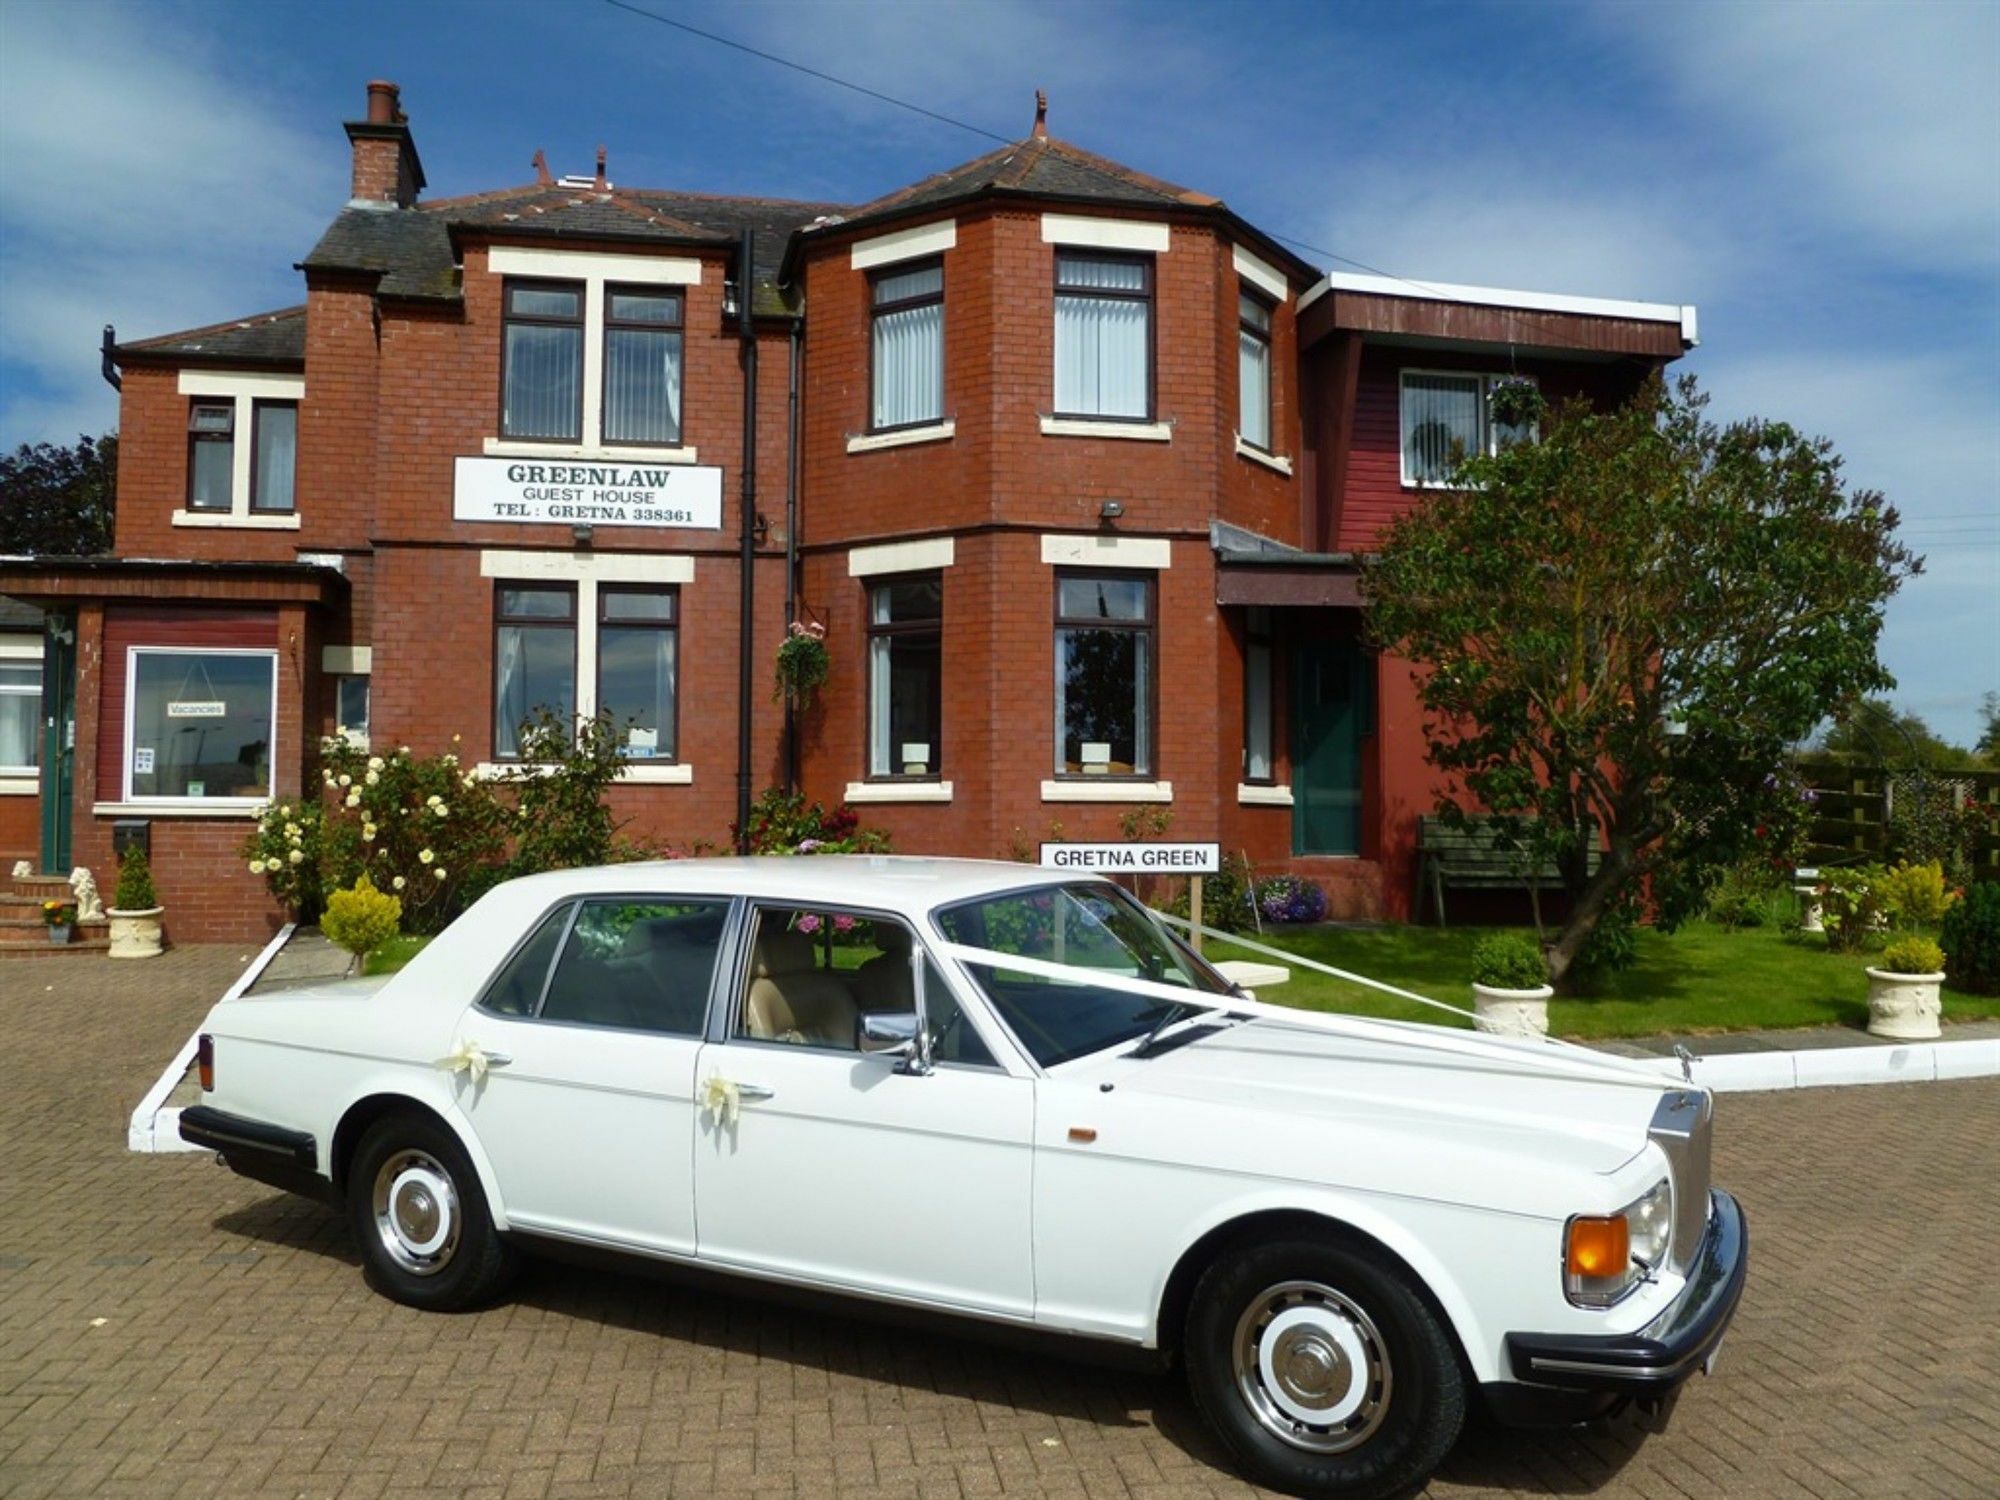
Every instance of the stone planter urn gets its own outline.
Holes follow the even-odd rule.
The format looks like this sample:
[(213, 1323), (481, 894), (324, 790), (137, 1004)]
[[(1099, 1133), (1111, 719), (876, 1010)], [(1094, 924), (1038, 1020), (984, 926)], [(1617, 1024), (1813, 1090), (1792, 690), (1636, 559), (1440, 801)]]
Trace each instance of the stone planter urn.
[(1500, 1036), (1523, 1038), (1546, 1036), (1548, 1032), (1548, 1002), (1554, 993), (1553, 987), (1545, 985), (1523, 990), (1497, 988), (1475, 982), (1472, 986), (1476, 1029), (1481, 1032)]
[(126, 910), (113, 907), (105, 910), (109, 921), (110, 957), (117, 959), (132, 959), (158, 956), (163, 952), (162, 931), (163, 907), (156, 906), (151, 908)]
[(1869, 982), (1869, 1033), (1876, 1036), (1902, 1040), (1934, 1039), (1940, 1036), (1940, 986), (1945, 977), (1944, 973), (1910, 974), (1868, 967), (1866, 971)]

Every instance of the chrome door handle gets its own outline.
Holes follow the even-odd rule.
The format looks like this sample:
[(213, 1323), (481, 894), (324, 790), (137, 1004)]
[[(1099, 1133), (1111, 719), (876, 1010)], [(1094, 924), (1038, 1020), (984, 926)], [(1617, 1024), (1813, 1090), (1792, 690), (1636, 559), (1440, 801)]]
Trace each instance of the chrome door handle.
[(772, 1087), (749, 1083), (740, 1083), (736, 1086), (739, 1099), (746, 1101), (765, 1101), (774, 1097), (775, 1091)]
[(509, 1065), (513, 1060), (510, 1054), (481, 1050), (487, 1067), (500, 1067)]

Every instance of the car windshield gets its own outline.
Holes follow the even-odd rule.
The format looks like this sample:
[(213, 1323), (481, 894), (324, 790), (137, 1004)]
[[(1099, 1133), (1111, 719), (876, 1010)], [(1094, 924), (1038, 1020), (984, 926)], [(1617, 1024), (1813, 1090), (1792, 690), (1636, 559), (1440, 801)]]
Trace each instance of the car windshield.
[(940, 930), (955, 944), (1189, 989), (1191, 1000), (1180, 1002), (1092, 984), (1086, 978), (1060, 979), (994, 964), (964, 961), (964, 967), (1035, 1061), (1047, 1067), (1148, 1035), (1157, 1027), (1207, 1008), (1232, 992), (1228, 982), (1169, 935), (1139, 903), (1115, 885), (1091, 882), (1013, 892), (950, 906), (935, 913)]

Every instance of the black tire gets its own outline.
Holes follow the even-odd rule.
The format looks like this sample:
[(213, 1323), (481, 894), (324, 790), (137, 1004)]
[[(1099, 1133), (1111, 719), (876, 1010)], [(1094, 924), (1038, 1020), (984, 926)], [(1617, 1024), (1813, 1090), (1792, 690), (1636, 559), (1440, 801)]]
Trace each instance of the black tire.
[(1259, 1482), (1292, 1494), (1342, 1500), (1384, 1500), (1412, 1492), (1429, 1479), (1457, 1440), (1466, 1418), (1467, 1385), (1452, 1336), (1423, 1295), (1379, 1259), (1333, 1239), (1297, 1238), (1225, 1252), (1204, 1273), (1192, 1298), (1182, 1349), (1194, 1403), (1248, 1473)]
[(458, 1311), (487, 1303), (502, 1290), (513, 1273), (516, 1256), (496, 1233), (477, 1175), (456, 1137), (437, 1120), (417, 1113), (401, 1113), (379, 1120), (366, 1131), (353, 1158), (347, 1181), (348, 1213), (369, 1285), (393, 1300), (425, 1310)]

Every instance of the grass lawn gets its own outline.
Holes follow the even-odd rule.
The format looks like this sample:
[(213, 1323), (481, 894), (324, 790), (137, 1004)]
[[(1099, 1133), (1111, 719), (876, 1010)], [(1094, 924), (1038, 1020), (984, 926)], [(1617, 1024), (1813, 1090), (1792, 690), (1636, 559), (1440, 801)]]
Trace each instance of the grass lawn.
[[(1592, 1038), (1867, 1023), (1867, 954), (1829, 954), (1819, 936), (1790, 935), (1773, 926), (1733, 931), (1704, 921), (1689, 924), (1670, 936), (1642, 929), (1633, 967), (1597, 981), (1589, 994), (1550, 1002), (1550, 1031), (1566, 1036)], [(1263, 942), (1461, 1007), (1470, 1007), (1471, 948), (1496, 928), (1395, 926), (1362, 929), (1320, 927), (1268, 929)], [(1287, 1005), (1400, 1019), (1421, 1019), (1453, 1024), (1456, 1018), (1305, 969), (1294, 969), (1291, 981), (1258, 997)], [(1942, 996), (1945, 1021), (2000, 1016), (2000, 998), (1967, 994), (1946, 987)], [(1210, 958), (1256, 957), (1212, 939), (1206, 947)]]
[(366, 975), (384, 975), (394, 973), (403, 967), (432, 940), (429, 936), (399, 935), (368, 956), (362, 971)]

